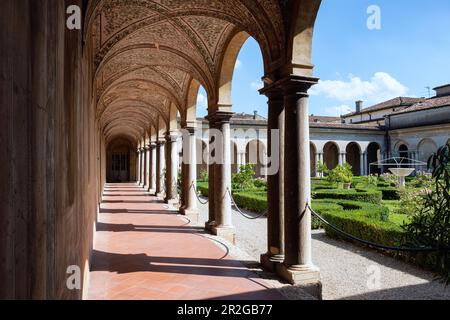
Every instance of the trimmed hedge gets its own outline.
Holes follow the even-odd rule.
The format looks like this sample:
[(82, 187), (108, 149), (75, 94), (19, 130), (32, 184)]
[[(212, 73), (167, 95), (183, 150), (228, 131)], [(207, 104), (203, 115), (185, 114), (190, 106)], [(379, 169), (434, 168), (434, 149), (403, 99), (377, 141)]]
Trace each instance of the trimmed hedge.
[(197, 182), (197, 190), (202, 196), (207, 197), (208, 197), (209, 183), (207, 182)]
[[(403, 244), (404, 232), (400, 226), (390, 221), (382, 221), (369, 217), (358, 210), (339, 212), (334, 212), (331, 210), (324, 210), (321, 214), (326, 220), (340, 229), (348, 233), (367, 241), (389, 246), (398, 246)], [(325, 226), (326, 233), (332, 237), (343, 238), (329, 227)]]
[(377, 190), (381, 191), (382, 193), (382, 199), (385, 200), (399, 200), (401, 199), (401, 195), (399, 190), (395, 188), (387, 187), (389, 188), (378, 188)]
[(382, 200), (382, 194), (380, 191), (372, 190), (354, 189), (348, 190), (334, 189), (332, 190), (316, 190), (312, 193), (313, 199), (336, 199), (357, 201), (371, 203), (376, 204), (380, 204)]
[(242, 192), (238, 193), (233, 193), (233, 197), (237, 205), (241, 208), (257, 213), (264, 213), (267, 209), (267, 194), (264, 192), (252, 193), (254, 192)]

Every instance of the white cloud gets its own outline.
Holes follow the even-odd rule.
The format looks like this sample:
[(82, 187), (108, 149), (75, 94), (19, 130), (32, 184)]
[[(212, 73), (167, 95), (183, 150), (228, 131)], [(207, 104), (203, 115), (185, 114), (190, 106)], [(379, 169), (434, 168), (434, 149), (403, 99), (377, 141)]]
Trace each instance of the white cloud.
[(404, 96), (408, 93), (409, 89), (387, 73), (383, 72), (377, 72), (370, 80), (364, 81), (360, 78), (350, 74), (348, 77), (349, 81), (331, 80), (318, 81), (320, 83), (310, 90), (310, 95), (324, 95), (328, 98), (334, 99), (343, 102), (360, 100), (364, 101), (366, 105), (378, 103), (387, 100), (400, 96)]
[(260, 80), (256, 81), (251, 82), (250, 86), (255, 89), (258, 90), (263, 88), (264, 87), (264, 83)]
[(325, 112), (327, 116), (339, 117), (339, 116), (350, 113), (353, 111), (352, 108), (346, 105), (340, 105), (342, 106), (338, 106), (325, 108)]
[(200, 108), (205, 109), (207, 108), (207, 100), (206, 96), (201, 93), (199, 93), (197, 99), (197, 104)]
[(237, 59), (235, 66), (236, 71), (237, 70), (242, 68), (243, 64), (241, 60)]

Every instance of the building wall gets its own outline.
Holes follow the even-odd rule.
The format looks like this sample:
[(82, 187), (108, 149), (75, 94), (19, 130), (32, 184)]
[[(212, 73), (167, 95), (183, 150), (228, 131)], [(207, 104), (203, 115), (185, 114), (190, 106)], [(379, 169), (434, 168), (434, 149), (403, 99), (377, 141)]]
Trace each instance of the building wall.
[[(1, 0), (0, 5), (0, 42), (2, 46), (0, 61), (1, 83), (0, 103), (1, 107), (0, 122), (2, 152), (0, 154), (0, 199), (2, 206), (0, 217), (0, 299), (57, 299), (82, 298), (83, 290), (68, 290), (66, 283), (68, 277), (67, 268), (73, 265), (80, 266), (83, 288), (87, 287), (88, 264), (93, 242), (93, 233), (101, 190), (98, 182), (104, 180), (104, 172), (100, 151), (102, 143), (95, 120), (95, 109), (87, 81), (92, 75), (92, 69), (86, 62), (91, 49), (82, 45), (81, 32), (66, 30), (65, 23), (67, 1), (39, 0)], [(81, 0), (73, 0), (69, 3), (82, 6)]]

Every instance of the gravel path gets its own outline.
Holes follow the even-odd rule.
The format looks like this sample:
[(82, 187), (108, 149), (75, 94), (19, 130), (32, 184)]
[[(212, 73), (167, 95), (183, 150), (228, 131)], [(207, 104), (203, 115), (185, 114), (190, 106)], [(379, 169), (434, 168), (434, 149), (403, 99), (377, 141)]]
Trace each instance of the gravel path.
[[(323, 299), (328, 300), (342, 299), (375, 300), (383, 299), (392, 300), (405, 299), (409, 300), (424, 299), (450, 299), (450, 287), (446, 288), (441, 283), (433, 281), (433, 274), (403, 262), (369, 249), (359, 247), (349, 243), (332, 239), (326, 236), (323, 231), (314, 231), (312, 246), (314, 263), (320, 268), (323, 287)], [(236, 229), (236, 246), (256, 261), (259, 261), (260, 254), (267, 251), (266, 228), (266, 219), (249, 220), (243, 217), (237, 211), (233, 211), (233, 223)], [(199, 204), (200, 212), (200, 223), (207, 220), (208, 212), (208, 206)]]

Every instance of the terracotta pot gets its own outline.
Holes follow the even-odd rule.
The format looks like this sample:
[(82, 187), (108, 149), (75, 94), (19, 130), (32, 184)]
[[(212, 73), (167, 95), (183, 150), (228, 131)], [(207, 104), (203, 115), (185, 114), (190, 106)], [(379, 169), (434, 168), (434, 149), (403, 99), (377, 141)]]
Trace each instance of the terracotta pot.
[(347, 190), (351, 189), (351, 183), (344, 183), (343, 187), (344, 187), (345, 190)]

